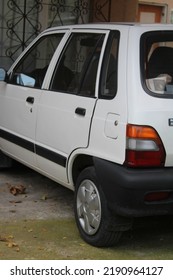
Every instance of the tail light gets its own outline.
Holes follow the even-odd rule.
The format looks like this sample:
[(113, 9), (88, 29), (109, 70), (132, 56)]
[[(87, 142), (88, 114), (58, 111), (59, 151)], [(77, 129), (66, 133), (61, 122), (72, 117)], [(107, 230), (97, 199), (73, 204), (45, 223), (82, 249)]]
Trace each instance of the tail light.
[(127, 126), (127, 131), (126, 135), (127, 139), (126, 150), (126, 154), (125, 165), (129, 166), (130, 167), (160, 167), (164, 166), (166, 154), (161, 140), (158, 134), (155, 130), (154, 128), (147, 126), (141, 126), (129, 124)]

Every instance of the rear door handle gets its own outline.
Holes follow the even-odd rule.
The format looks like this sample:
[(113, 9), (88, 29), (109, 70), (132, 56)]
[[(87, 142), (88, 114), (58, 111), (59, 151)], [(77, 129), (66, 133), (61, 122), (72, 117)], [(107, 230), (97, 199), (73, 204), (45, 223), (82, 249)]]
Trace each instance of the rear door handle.
[(26, 102), (27, 102), (31, 104), (35, 103), (34, 102), (34, 97), (29, 97), (31, 96), (27, 97)]
[(83, 116), (85, 116), (86, 112), (86, 109), (85, 108), (77, 107), (75, 111), (76, 114)]

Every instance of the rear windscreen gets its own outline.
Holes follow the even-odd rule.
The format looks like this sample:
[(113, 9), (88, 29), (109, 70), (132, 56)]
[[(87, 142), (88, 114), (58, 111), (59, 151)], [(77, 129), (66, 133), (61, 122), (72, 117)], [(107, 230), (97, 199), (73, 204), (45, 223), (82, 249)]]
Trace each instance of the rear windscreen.
[(148, 93), (157, 97), (168, 98), (173, 98), (173, 31), (156, 31), (154, 32), (147, 32), (142, 35), (140, 44), (141, 50), (141, 72), (142, 82), (145, 89)]

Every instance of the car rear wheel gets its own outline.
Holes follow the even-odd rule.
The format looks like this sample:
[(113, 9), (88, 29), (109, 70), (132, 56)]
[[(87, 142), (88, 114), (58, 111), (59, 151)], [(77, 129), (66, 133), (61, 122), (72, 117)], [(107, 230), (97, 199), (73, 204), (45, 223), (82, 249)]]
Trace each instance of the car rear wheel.
[(121, 236), (122, 232), (120, 231), (115, 231), (113, 225), (115, 217), (112, 218), (111, 214), (107, 207), (107, 203), (103, 192), (97, 180), (94, 167), (90, 167), (83, 170), (79, 176), (76, 183), (75, 198), (75, 215), (76, 221), (80, 234), (85, 241), (93, 246), (102, 247), (115, 245), (119, 240)]

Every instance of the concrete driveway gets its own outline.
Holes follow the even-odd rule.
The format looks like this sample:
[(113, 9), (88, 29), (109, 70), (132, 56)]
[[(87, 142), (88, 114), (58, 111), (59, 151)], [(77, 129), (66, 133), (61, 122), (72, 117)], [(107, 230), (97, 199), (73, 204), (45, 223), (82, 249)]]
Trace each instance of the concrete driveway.
[(65, 217), (69, 218), (74, 216), (73, 211), (73, 192), (63, 187), (39, 174), (26, 167), (22, 165), (16, 164), (16, 166), (8, 170), (8, 169), (0, 171), (0, 220), (37, 219), (51, 219)]
[[(0, 171), (0, 259), (57, 259), (112, 259), (116, 260), (125, 259), (173, 259), (173, 244), (172, 240), (173, 230), (173, 221), (172, 217), (160, 217), (139, 219), (134, 225), (134, 229), (124, 234), (119, 244), (112, 248), (101, 249), (90, 246), (83, 241), (80, 237), (74, 220), (73, 205), (73, 192), (61, 186), (39, 174), (21, 165), (17, 165), (15, 168)], [(19, 187), (19, 193), (14, 194)]]

